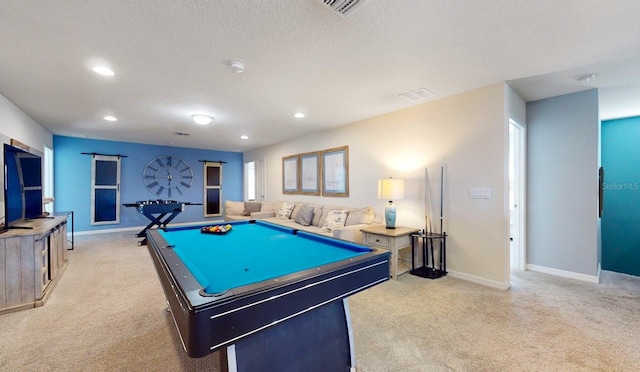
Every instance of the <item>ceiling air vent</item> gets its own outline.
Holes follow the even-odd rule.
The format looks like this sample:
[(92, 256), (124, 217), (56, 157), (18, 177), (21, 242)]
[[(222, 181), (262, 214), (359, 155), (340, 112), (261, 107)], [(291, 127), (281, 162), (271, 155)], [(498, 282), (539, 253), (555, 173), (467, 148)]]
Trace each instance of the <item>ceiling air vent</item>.
[(173, 133), (176, 135), (181, 136), (190, 136), (190, 133), (182, 132), (177, 131), (178, 132)]
[(428, 90), (424, 88), (421, 88), (416, 90), (401, 94), (399, 96), (413, 103), (425, 100), (434, 96), (434, 93), (433, 93)]
[(343, 17), (347, 17), (349, 15), (353, 12), (363, 4), (369, 0), (316, 0), (325, 5), (335, 12)]

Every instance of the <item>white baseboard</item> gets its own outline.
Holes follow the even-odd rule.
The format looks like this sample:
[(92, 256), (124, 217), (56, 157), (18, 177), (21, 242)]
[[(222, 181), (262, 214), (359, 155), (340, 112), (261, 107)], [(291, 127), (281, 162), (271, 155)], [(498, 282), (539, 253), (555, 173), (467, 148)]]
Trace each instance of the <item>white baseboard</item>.
[[(112, 233), (121, 232), (134, 231), (138, 231), (142, 230), (145, 226), (141, 226), (139, 227), (132, 227), (124, 228), (108, 229), (92, 230), (80, 231), (76, 231), (75, 230), (74, 235), (78, 236), (79, 235), (90, 235), (95, 234)], [(71, 235), (71, 231), (68, 230), (67, 235)]]
[[(116, 233), (132, 231), (140, 231), (146, 226), (137, 226), (135, 227), (118, 228), (110, 229), (89, 230), (83, 231), (76, 231), (73, 233), (77, 236), (78, 235), (104, 234), (102, 233)], [(198, 225), (215, 224), (225, 222), (222, 220), (208, 220), (206, 221), (193, 222), (181, 223), (172, 223), (167, 227), (174, 227), (194, 225)], [(68, 231), (67, 235), (70, 236), (72, 232)]]
[(599, 275), (600, 271), (598, 269), (598, 273), (596, 276), (578, 273), (567, 271), (536, 265), (531, 264), (527, 264), (526, 267), (527, 270), (534, 271), (557, 276), (562, 277), (593, 283), (599, 284)]
[(453, 277), (474, 283), (485, 286), (502, 290), (505, 290), (509, 289), (509, 284), (499, 282), (480, 277), (475, 276), (464, 273), (459, 272), (450, 270), (448, 270), (446, 275)]

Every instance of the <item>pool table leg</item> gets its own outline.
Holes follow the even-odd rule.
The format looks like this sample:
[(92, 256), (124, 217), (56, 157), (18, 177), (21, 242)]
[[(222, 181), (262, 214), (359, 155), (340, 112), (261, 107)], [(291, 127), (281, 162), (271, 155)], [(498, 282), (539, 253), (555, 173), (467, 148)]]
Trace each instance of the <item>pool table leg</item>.
[(355, 368), (356, 362), (355, 351), (353, 331), (348, 303), (348, 298), (342, 299), (345, 316), (346, 324), (348, 335), (349, 342), (350, 358), (350, 372), (356, 372), (356, 366)]
[(259, 370), (265, 372), (291, 370), (310, 372), (321, 372), (332, 371), (355, 372), (355, 353), (349, 313), (346, 298), (329, 303), (309, 312), (299, 315), (240, 340), (236, 343), (226, 348), (226, 353), (222, 351), (220, 364), (224, 371), (230, 372)]

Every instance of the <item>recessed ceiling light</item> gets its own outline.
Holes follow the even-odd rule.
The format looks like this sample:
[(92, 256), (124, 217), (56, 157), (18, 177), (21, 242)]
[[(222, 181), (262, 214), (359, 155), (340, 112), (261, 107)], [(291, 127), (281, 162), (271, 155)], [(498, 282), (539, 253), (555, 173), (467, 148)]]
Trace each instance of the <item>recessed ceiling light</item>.
[(114, 76), (114, 71), (109, 68), (105, 66), (95, 66), (91, 69), (95, 72), (101, 75), (106, 76)]
[(198, 124), (202, 125), (206, 125), (210, 123), (213, 119), (211, 116), (202, 114), (194, 114), (193, 116), (192, 114), (192, 119)]
[(246, 135), (242, 135), (240, 138), (244, 140), (248, 139), (249, 137)]
[(302, 118), (305, 117), (304, 113), (299, 112), (295, 114), (294, 117), (298, 118)]
[(112, 116), (105, 116), (103, 119), (107, 121), (109, 121), (114, 122), (118, 120), (116, 117)]

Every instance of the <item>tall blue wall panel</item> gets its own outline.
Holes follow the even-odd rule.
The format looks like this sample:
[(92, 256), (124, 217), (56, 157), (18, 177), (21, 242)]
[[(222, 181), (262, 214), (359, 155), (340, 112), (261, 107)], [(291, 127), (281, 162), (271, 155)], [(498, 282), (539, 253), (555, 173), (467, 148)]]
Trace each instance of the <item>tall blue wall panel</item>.
[[(174, 147), (58, 136), (54, 136), (54, 194), (56, 211), (74, 211), (76, 231), (80, 231), (123, 228), (148, 225), (149, 221), (133, 208), (120, 207), (120, 224), (94, 226), (90, 225), (91, 177), (91, 157), (80, 153), (120, 154), (128, 156), (121, 159), (121, 204), (160, 198), (146, 189), (143, 182), (142, 173), (149, 161), (158, 156), (169, 155), (180, 158), (190, 165), (194, 173), (194, 179), (191, 188), (181, 196), (172, 196), (172, 200), (203, 203), (203, 163), (198, 160), (224, 161), (222, 178), (223, 182), (223, 200), (243, 200), (243, 154), (239, 153)], [(175, 218), (171, 223), (183, 223), (204, 221), (213, 219), (203, 217), (203, 206), (187, 206), (185, 211)]]
[(602, 122), (602, 164), (605, 170), (604, 195), (602, 225), (602, 269), (640, 276), (640, 148), (639, 144), (640, 134), (640, 117), (612, 120)]

